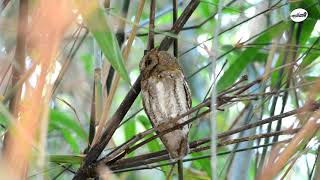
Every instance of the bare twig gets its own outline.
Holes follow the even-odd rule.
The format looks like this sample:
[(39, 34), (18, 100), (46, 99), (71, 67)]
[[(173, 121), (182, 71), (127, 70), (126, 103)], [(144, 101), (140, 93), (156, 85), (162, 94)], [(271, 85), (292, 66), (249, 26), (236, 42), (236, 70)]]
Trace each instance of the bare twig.
[[(178, 12), (178, 4), (177, 0), (172, 0), (173, 4), (173, 23), (174, 25), (177, 20)], [(179, 39), (175, 38), (173, 44), (173, 53), (176, 58), (178, 58), (178, 40)]]
[[(112, 160), (116, 160), (114, 158), (118, 159), (122, 157), (127, 153), (129, 153), (140, 147), (145, 144), (153, 140), (162, 135), (172, 131), (173, 130), (183, 126), (191, 122), (197, 118), (198, 117), (195, 117), (190, 119), (183, 123), (175, 125), (176, 126), (171, 127), (168, 125), (169, 128), (154, 136), (130, 148), (129, 147), (153, 132), (157, 131), (157, 127), (150, 129), (139, 134), (134, 137), (120, 146), (119, 146), (113, 151), (107, 155), (105, 159), (102, 160), (102, 162), (106, 163)], [(275, 116), (253, 123), (246, 125), (236, 129), (230, 130), (230, 131), (219, 134), (219, 138), (234, 134), (245, 130), (248, 129), (259, 126), (263, 124), (278, 120), (280, 118), (281, 118), (293, 115), (299, 113), (305, 112), (306, 108), (300, 108), (295, 110)], [(195, 112), (201, 108), (207, 106), (211, 102), (208, 100), (191, 109), (191, 110), (183, 114), (172, 120), (172, 122), (174, 122), (179, 119), (184, 117), (194, 112)], [(319, 104), (313, 104), (315, 105), (309, 109), (316, 109), (319, 107)], [(209, 112), (209, 110), (207, 110), (200, 114), (199, 114), (198, 118), (203, 115)], [(225, 101), (221, 101), (222, 104), (218, 104), (217, 107), (218, 107), (224, 103), (225, 103)], [(209, 142), (208, 139), (207, 142)], [(248, 86), (243, 86), (246, 87)]]
[(315, 161), (311, 171), (309, 175), (309, 179), (311, 179), (314, 172), (313, 180), (319, 179), (320, 175), (320, 145), (318, 145), (317, 152), (316, 160)]
[[(280, 24), (285, 22), (283, 21), (281, 21), (272, 26), (267, 28), (263, 31), (254, 35), (247, 40), (241, 43), (243, 44), (249, 42), (253, 39), (258, 37), (262, 34), (266, 32), (274, 27), (279, 25)], [(211, 61), (209, 62), (205, 65), (200, 68), (190, 75), (189, 74), (188, 78), (191, 78), (204, 69), (210, 66), (212, 62)], [(218, 59), (220, 60), (221, 59), (230, 53), (239, 48), (236, 47), (233, 47), (231, 48), (217, 58)], [(184, 54), (180, 54), (181, 57)]]
[[(166, 151), (161, 151), (153, 153), (152, 153), (130, 158), (120, 160), (113, 164), (109, 166), (114, 172), (117, 172), (122, 169), (125, 169), (138, 167), (143, 165), (147, 165), (158, 162), (170, 159)], [(254, 149), (272, 145), (287, 142), (289, 142), (290, 138), (289, 140), (280, 141), (275, 143), (272, 143), (264, 145), (255, 146), (241, 149), (237, 149), (233, 151), (227, 151), (221, 152), (217, 154), (219, 156), (229, 154), (233, 152), (240, 152)], [(291, 134), (293, 130), (285, 131), (287, 130), (280, 132), (275, 132), (271, 134), (269, 134), (269, 133), (259, 137), (257, 136), (248, 137), (244, 139), (239, 138), (242, 142), (247, 141), (249, 141), (261, 138), (268, 136), (270, 137), (276, 134)], [(193, 146), (191, 153), (204, 151), (210, 149), (210, 146), (206, 146), (202, 147), (199, 146), (201, 145), (196, 145), (200, 147), (194, 147)], [(192, 159), (184, 159), (183, 162), (185, 162), (191, 160), (197, 160), (197, 157), (196, 159), (190, 158)], [(175, 161), (171, 163), (166, 164), (169, 165), (174, 164), (177, 162)], [(224, 146), (225, 145), (220, 145), (220, 147)], [(236, 141), (239, 142), (240, 140)], [(192, 143), (189, 144), (192, 145)]]
[[(217, 138), (223, 138), (245, 130), (265, 124), (278, 119), (281, 118), (292, 115), (296, 113), (303, 113), (317, 109), (320, 105), (313, 105), (315, 106), (300, 108), (298, 109), (287, 113), (283, 116), (280, 115), (265, 119), (266, 120), (257, 121), (259, 122), (248, 124), (250, 125), (245, 125), (239, 128), (225, 132), (219, 134)], [(249, 137), (241, 138), (236, 140), (228, 141), (224, 141), (226, 142), (221, 144), (226, 145), (240, 142), (262, 138), (288, 133), (293, 133), (297, 131), (299, 129), (294, 129), (296, 130), (288, 130), (266, 134), (253, 136), (254, 137)], [(134, 161), (134, 163), (137, 163), (138, 159), (142, 159), (147, 158), (145, 159), (150, 159), (150, 163), (151, 162), (155, 161), (154, 157), (156, 156), (154, 155), (160, 155), (159, 157), (160, 159), (164, 159), (169, 158), (166, 152), (167, 151), (161, 151), (160, 154), (154, 153), (152, 153), (149, 155), (142, 156)], [(191, 148), (194, 147), (210, 142), (210, 138), (204, 138), (204, 139), (191, 143), (190, 146)], [(207, 147), (203, 147), (202, 151), (203, 150), (207, 149), (210, 147), (208, 145)], [(124, 161), (122, 160), (117, 163)], [(127, 161), (126, 164), (128, 163)]]
[[(203, 21), (200, 23), (199, 24), (185, 27), (184, 27), (180, 30), (183, 31), (195, 29), (200, 28), (211, 20), (216, 16), (216, 12), (215, 12)], [(233, 0), (231, 1), (224, 6), (223, 9), (230, 9), (232, 8), (230, 8), (228, 7), (237, 1), (238, 0)], [(158, 34), (164, 33), (165, 32), (169, 32), (170, 30), (166, 29), (168, 30), (162, 30), (159, 32), (155, 32)], [(137, 36), (145, 36), (148, 34), (144, 33), (138, 33)], [(179, 0), (178, 5), (181, 4), (182, 1), (180, 1)], [(236, 10), (234, 9), (232, 9), (232, 10)], [(158, 17), (157, 15), (156, 17)]]
[(211, 173), (212, 179), (218, 179), (217, 171), (218, 173), (217, 164), (217, 141), (216, 143), (217, 137), (217, 107), (217, 94), (218, 94), (216, 86), (216, 66), (218, 58), (219, 48), (219, 43), (218, 36), (220, 32), (222, 15), (223, 0), (219, 0), (218, 5), (217, 15), (218, 15), (217, 21), (215, 22), (215, 26), (214, 30), (213, 37), (216, 37), (213, 40), (212, 47), (214, 51), (210, 54), (210, 59), (212, 63), (212, 68), (211, 81), (212, 81), (214, 85), (212, 89), (211, 98), (211, 113), (210, 124), (211, 144)]
[[(78, 50), (87, 36), (89, 32), (85, 27), (85, 31), (84, 34), (80, 40), (77, 38), (74, 42), (69, 53), (65, 59), (64, 63), (55, 82), (53, 88), (52, 94), (54, 94), (57, 88), (61, 82), (63, 77), (72, 61)], [(81, 26), (76, 36), (78, 37), (80, 35), (81, 31), (83, 28)], [(78, 44), (76, 44), (78, 40), (79, 40)]]
[(0, 13), (2, 13), (2, 12), (6, 7), (8, 5), (10, 1), (11, 0), (3, 0), (0, 6)]
[[(161, 164), (149, 165), (150, 164), (145, 165), (143, 161), (140, 166), (131, 168), (125, 168), (117, 169), (112, 172), (117, 173), (132, 171), (142, 170), (147, 169), (151, 169), (164, 166), (176, 164), (175, 160), (174, 162), (165, 163)], [(241, 152), (256, 149), (263, 147), (270, 146), (281, 143), (286, 143), (290, 140), (283, 140), (285, 141), (281, 141), (274, 143), (267, 144), (255, 146), (247, 148), (238, 149), (233, 151), (228, 151), (217, 153), (218, 156), (226, 155), (235, 152)], [(211, 155), (206, 155), (202, 156), (186, 159), (182, 160), (185, 162), (194, 161), (211, 157)]]
[(149, 16), (150, 21), (149, 26), (148, 43), (147, 47), (149, 47), (146, 49), (150, 50), (154, 48), (154, 34), (155, 24), (154, 26), (155, 20), (156, 4), (156, 0), (151, 0), (150, 5), (150, 18)]
[(80, 119), (76, 110), (70, 103), (63, 99), (58, 97), (56, 97), (57, 99), (68, 106), (74, 113), (78, 121), (79, 123), (80, 121)]

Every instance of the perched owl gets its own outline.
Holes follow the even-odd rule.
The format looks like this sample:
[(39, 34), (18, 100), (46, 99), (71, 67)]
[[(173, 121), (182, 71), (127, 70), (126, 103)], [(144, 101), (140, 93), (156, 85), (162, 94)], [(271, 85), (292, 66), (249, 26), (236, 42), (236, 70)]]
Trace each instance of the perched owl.
[[(181, 68), (178, 63), (177, 59), (165, 51), (158, 51), (157, 49), (153, 49), (146, 54), (140, 63), (140, 69), (142, 78), (141, 83), (142, 100), (145, 111), (149, 118), (153, 127), (161, 127), (158, 133), (167, 128), (166, 125), (174, 118), (188, 111), (191, 107), (191, 96), (189, 88)], [(188, 135), (190, 126), (186, 125), (179, 129), (175, 130), (160, 137), (161, 140), (165, 146), (169, 154), (172, 159), (181, 159), (189, 152), (188, 139)], [(178, 123), (182, 123), (188, 120), (190, 116), (187, 116), (176, 122)]]

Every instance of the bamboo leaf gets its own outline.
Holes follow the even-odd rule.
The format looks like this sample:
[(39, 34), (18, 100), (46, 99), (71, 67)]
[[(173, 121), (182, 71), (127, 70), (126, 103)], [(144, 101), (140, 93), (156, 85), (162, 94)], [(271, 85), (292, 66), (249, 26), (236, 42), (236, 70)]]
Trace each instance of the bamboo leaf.
[[(302, 69), (308, 66), (312, 63), (319, 58), (319, 52), (317, 51), (311, 50), (309, 54), (303, 58), (303, 60), (301, 64), (301, 67)], [(315, 41), (317, 41), (315, 38), (314, 42), (311, 43), (306, 46), (311, 46), (310, 44), (316, 43), (315, 44), (313, 48), (319, 49), (320, 48), (320, 44), (319, 40), (318, 42)]]
[(78, 144), (78, 138), (73, 137), (72, 132), (71, 132), (67, 129), (61, 127), (55, 123), (51, 123), (50, 126), (56, 130), (58, 130), (63, 136), (66, 141), (70, 146), (73, 152), (79, 154), (80, 152), (80, 148)]
[(126, 140), (128, 140), (133, 137), (136, 133), (136, 126), (135, 121), (129, 121), (125, 124), (124, 129), (125, 127), (125, 136)]
[(318, 20), (310, 19), (306, 19), (303, 24), (303, 26), (300, 39), (300, 44), (306, 44), (314, 28), (317, 21)]
[(318, 20), (320, 16), (320, 11), (319, 2), (317, 2), (313, 0), (304, 0), (299, 3), (292, 3), (291, 10), (298, 8), (302, 8), (308, 11), (308, 18), (306, 19), (311, 19)]
[(83, 17), (85, 23), (94, 37), (100, 48), (103, 52), (105, 57), (106, 57), (113, 67), (125, 81), (130, 82), (129, 76), (125, 68), (122, 55), (116, 38), (114, 34), (110, 25), (108, 24), (107, 19), (103, 11), (99, 6), (98, 0), (86, 1), (74, 0)]
[(2, 127), (7, 127), (8, 125), (8, 120), (1, 112), (0, 115), (0, 123)]
[[(124, 128), (125, 132), (125, 139), (128, 140), (133, 137), (136, 133), (136, 122), (132, 120), (133, 121), (129, 121), (125, 124)], [(128, 155), (130, 157), (132, 157), (134, 153), (134, 152), (133, 152)]]
[(60, 163), (64, 163), (79, 164), (83, 161), (84, 157), (85, 156), (77, 155), (49, 155), (49, 157), (48, 158), (50, 162)]
[[(200, 171), (205, 171), (208, 176), (211, 177), (211, 166), (210, 159), (208, 158), (204, 158), (206, 159), (200, 159), (192, 162), (192, 165), (197, 169), (202, 170)], [(203, 153), (196, 153), (199, 155), (203, 155)], [(194, 157), (196, 157), (195, 155)]]
[(50, 121), (49, 126), (53, 125), (57, 125), (55, 126), (60, 128), (58, 129), (61, 130), (62, 133), (66, 133), (64, 130), (66, 129), (72, 133), (73, 133), (79, 137), (77, 141), (80, 143), (81, 141), (78, 141), (81, 139), (83, 143), (87, 141), (87, 136), (86, 132), (82, 129), (78, 122), (64, 113), (57, 110), (51, 110), (50, 113)]

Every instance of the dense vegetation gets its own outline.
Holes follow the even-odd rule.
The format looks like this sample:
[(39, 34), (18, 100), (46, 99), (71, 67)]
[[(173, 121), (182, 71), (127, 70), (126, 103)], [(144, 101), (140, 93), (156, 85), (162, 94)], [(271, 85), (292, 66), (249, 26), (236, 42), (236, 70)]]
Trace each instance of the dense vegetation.
[[(82, 179), (99, 176), (103, 179), (210, 179), (214, 177), (222, 179), (319, 179), (320, 166), (319, 155), (319, 93), (320, 11), (320, 2), (316, 0), (291, 1), (279, 0), (227, 0), (223, 1), (213, 0), (170, 1), (142, 0), (102, 1), (58, 0), (54, 1), (36, 0), (2, 0), (0, 6), (0, 112), (2, 154), (0, 164), (0, 177), (24, 179)], [(152, 127), (142, 107), (140, 92), (139, 63), (145, 53), (154, 48), (169, 52), (178, 58), (192, 92), (192, 110), (178, 118), (192, 114), (188, 122), (193, 124), (189, 136), (190, 153), (184, 158), (183, 169), (178, 169), (175, 161), (170, 158), (158, 137), (179, 128), (187, 123), (175, 125), (158, 135), (156, 127)], [(296, 8), (304, 8), (309, 15), (303, 22), (292, 22), (289, 14)]]

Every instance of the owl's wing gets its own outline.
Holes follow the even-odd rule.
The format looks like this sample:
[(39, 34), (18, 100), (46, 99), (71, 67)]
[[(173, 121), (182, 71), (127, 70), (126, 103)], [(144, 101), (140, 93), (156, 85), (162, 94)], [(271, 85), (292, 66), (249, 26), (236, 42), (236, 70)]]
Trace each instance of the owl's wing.
[(190, 109), (192, 107), (192, 103), (191, 92), (189, 87), (185, 78), (184, 79), (183, 83), (186, 96), (187, 100), (188, 108)]
[(155, 127), (155, 125), (153, 121), (152, 120), (153, 118), (151, 112), (151, 107), (150, 102), (151, 94), (147, 91), (149, 90), (146, 90), (148, 85), (148, 81), (146, 80), (142, 80), (141, 83), (141, 89), (142, 103), (146, 114), (151, 123), (152, 127)]
[[(183, 84), (186, 96), (187, 101), (188, 109), (191, 109), (192, 107), (192, 103), (191, 92), (189, 87), (185, 78), (184, 77)], [(188, 123), (188, 128), (190, 129), (192, 125), (191, 122), (189, 125)]]

